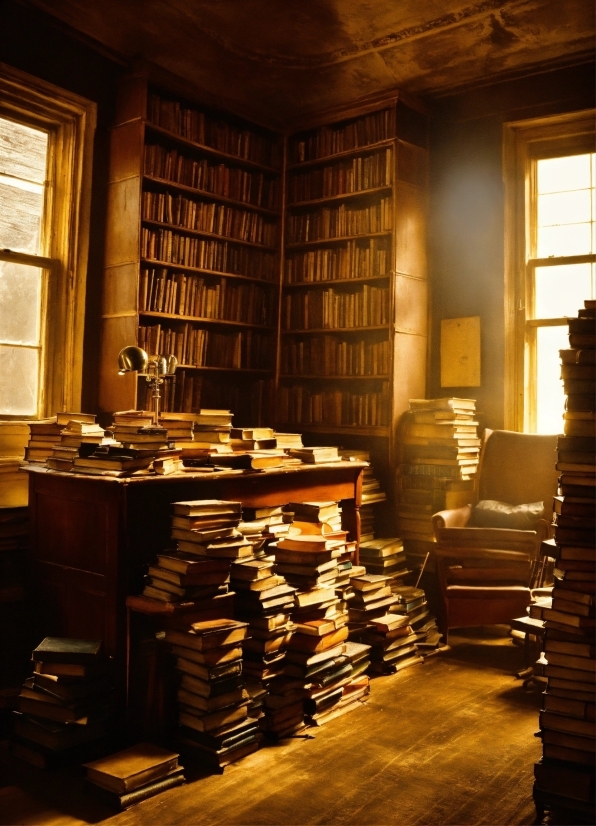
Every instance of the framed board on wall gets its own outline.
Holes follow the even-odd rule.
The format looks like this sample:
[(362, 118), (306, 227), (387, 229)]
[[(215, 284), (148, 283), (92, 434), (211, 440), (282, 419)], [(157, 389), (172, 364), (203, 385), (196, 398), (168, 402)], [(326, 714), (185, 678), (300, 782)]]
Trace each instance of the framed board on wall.
[(476, 387), (481, 385), (481, 357), (480, 316), (449, 319), (442, 319), (441, 325), (440, 359), (441, 365), (441, 387)]

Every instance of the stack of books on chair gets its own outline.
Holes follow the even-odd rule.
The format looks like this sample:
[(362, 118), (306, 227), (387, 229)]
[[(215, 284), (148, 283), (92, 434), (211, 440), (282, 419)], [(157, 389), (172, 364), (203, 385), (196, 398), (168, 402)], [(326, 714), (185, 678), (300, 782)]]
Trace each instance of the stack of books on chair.
[(18, 701), (18, 711), (14, 712), (14, 735), (11, 748), (17, 756), (39, 767), (46, 768), (88, 759), (105, 749), (111, 711), (112, 695), (109, 661), (103, 654), (101, 641), (46, 637), (33, 652), (34, 672), (22, 687)]
[(407, 667), (422, 661), (416, 646), (417, 637), (410, 625), (408, 616), (403, 614), (387, 613), (371, 619), (362, 636), (362, 640), (370, 646), (370, 673), (385, 674), (394, 673)]
[(227, 619), (220, 619), (167, 628), (164, 640), (172, 645), (180, 678), (178, 692), (179, 722), (178, 743), (181, 750), (213, 769), (221, 769), (226, 765), (258, 749), (261, 738), (257, 719), (248, 716), (249, 696), (245, 688), (242, 674), (243, 664), (243, 643), (247, 636), (248, 623)]
[(60, 414), (62, 420), (60, 424), (58, 422), (58, 417), (54, 416), (49, 418), (28, 423), (30, 432), (30, 437), (25, 452), (25, 461), (36, 464), (44, 464), (49, 457), (52, 456), (54, 445), (59, 442), (61, 433), (68, 421), (64, 421), (64, 416), (76, 416), (76, 414)]
[(360, 530), (360, 537), (361, 543), (375, 538), (375, 506), (388, 500), (386, 494), (382, 489), (380, 481), (376, 477), (374, 468), (371, 463), (370, 452), (365, 450), (347, 449), (341, 448), (339, 452), (340, 458), (345, 461), (356, 461), (367, 462), (368, 466), (364, 468), (362, 476), (363, 481), (360, 514), (361, 525)]
[(475, 420), (475, 401), (470, 399), (444, 398), (431, 400), (410, 400), (410, 409), (404, 415), (400, 424), (400, 437), (401, 460), (397, 474), (398, 502), (398, 528), (411, 564), (419, 563), (435, 545), (431, 519), (433, 514), (443, 509), (459, 507), (468, 503), (473, 487), (478, 461), (480, 442), (477, 433), (478, 424)]
[(442, 636), (438, 629), (435, 617), (430, 614), (424, 590), (414, 586), (401, 585), (394, 588), (394, 592), (399, 600), (393, 611), (407, 616), (409, 624), (416, 636), (416, 646), (419, 654), (425, 657), (440, 649)]
[(570, 348), (560, 351), (566, 402), (564, 433), (558, 441), (559, 494), (554, 500), (556, 557), (552, 606), (543, 609), (547, 687), (540, 717), (540, 734), (543, 745), (543, 758), (535, 767), (534, 797), (548, 808), (579, 813), (582, 822), (594, 822), (595, 795), (594, 772), (596, 743), (595, 736), (595, 685), (596, 665), (594, 639), (595, 626), (596, 524), (595, 493), (596, 456), (595, 338), (596, 302), (590, 300), (575, 319), (568, 319)]
[(185, 779), (182, 768), (178, 763), (179, 755), (156, 746), (150, 743), (140, 743), (119, 752), (85, 764), (87, 785), (99, 798), (119, 810), (124, 810), (137, 803), (184, 783)]

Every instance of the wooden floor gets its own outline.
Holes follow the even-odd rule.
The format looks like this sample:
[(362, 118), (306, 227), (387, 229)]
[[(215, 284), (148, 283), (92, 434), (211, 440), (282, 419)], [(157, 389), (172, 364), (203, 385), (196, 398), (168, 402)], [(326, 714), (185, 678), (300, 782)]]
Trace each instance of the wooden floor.
[(187, 785), (163, 794), (116, 815), (86, 797), (80, 775), (75, 772), (46, 773), (9, 759), (4, 749), (0, 793), (0, 823), (62, 826), (103, 822), (116, 826), (185, 825), (288, 824), (391, 824), (411, 826), (532, 824), (535, 815), (531, 797), (533, 764), (540, 756), (540, 741), (533, 736), (537, 728), (540, 693), (526, 693), (513, 673), (522, 667), (523, 653), (497, 628), (450, 634), (452, 650), (397, 674), (374, 679), (369, 702), (360, 709), (313, 731), (314, 739), (294, 739), (265, 748), (228, 768), (223, 776), (200, 777), (189, 771)]

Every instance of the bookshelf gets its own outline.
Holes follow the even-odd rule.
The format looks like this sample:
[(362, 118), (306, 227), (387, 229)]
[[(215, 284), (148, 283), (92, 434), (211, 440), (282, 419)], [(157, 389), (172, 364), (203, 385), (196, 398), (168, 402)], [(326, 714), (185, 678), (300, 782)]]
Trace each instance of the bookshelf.
[(147, 72), (126, 77), (121, 85), (111, 143), (103, 301), (100, 409), (104, 412), (146, 406), (145, 383), (131, 375), (117, 375), (117, 356), (121, 348), (134, 342), (152, 354), (173, 352), (180, 363), (174, 380), (165, 382), (163, 403), (166, 410), (189, 411), (204, 407), (228, 407), (234, 410), (237, 424), (269, 423), (263, 408), (269, 409), (275, 376), (278, 317), (282, 155), (280, 138), (268, 130), (233, 115), (196, 104), (152, 84)]
[(408, 399), (425, 396), (427, 336), (427, 282), (425, 240), (428, 162), (428, 118), (417, 102), (395, 95), (355, 109), (333, 112), (288, 137), (286, 153), (284, 258), (280, 307), (280, 347), (277, 397), (279, 429), (300, 430), (311, 443), (329, 442), (368, 449), (386, 472), (385, 485), (391, 490), (390, 468), (394, 465), (394, 436), (400, 415), (408, 408)]

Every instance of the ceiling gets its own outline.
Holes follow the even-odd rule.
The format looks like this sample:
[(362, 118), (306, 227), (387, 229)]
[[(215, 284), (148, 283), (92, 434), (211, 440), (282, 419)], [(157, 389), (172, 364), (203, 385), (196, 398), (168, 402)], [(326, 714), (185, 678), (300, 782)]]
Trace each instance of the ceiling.
[(330, 106), (337, 106), (363, 96), (397, 88), (422, 95), (435, 95), (454, 88), (556, 64), (578, 62), (594, 53), (594, 0), (103, 0), (99, 4), (85, 0), (32, 0), (33, 4), (127, 60), (141, 56), (241, 110), (280, 124)]

